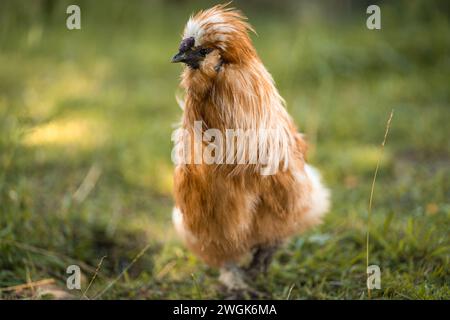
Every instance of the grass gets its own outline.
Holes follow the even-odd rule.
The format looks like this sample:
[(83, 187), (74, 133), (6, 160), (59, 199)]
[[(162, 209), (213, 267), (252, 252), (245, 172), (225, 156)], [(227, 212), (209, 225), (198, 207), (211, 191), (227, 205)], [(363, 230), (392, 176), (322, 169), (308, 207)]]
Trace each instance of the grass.
[[(171, 226), (172, 188), (171, 132), (181, 113), (174, 99), (181, 67), (167, 63), (178, 46), (179, 35), (191, 11), (211, 5), (170, 4), (139, 2), (124, 7), (124, 2), (82, 2), (82, 31), (68, 31), (65, 27), (65, 2), (57, 2), (52, 12), (45, 14), (38, 2), (6, 1), (0, 7), (0, 48), (0, 289), (50, 278), (55, 280), (56, 288), (65, 289), (67, 265), (76, 264), (83, 270), (82, 290), (69, 293), (81, 299), (93, 276), (98, 274), (86, 294), (87, 298), (124, 299), (222, 298), (221, 292), (216, 289), (217, 270), (208, 268), (183, 247)], [(333, 208), (321, 227), (292, 239), (277, 255), (267, 278), (256, 284), (276, 299), (366, 299), (366, 249), (367, 211), (373, 173), (377, 164), (386, 121), (391, 109), (396, 110), (377, 177), (370, 223), (370, 264), (379, 264), (382, 273), (381, 290), (372, 290), (372, 299), (449, 299), (450, 160), (449, 129), (450, 31), (446, 5), (418, 1), (411, 5), (402, 2), (382, 5), (382, 31), (370, 31), (365, 28), (365, 8), (354, 7), (352, 15), (329, 17), (318, 7), (298, 8), (289, 1), (286, 10), (257, 8), (239, 3), (260, 35), (253, 37), (257, 49), (287, 102), (289, 111), (312, 145), (309, 161), (321, 169), (333, 195)], [(0, 298), (52, 298), (52, 291), (32, 290), (0, 291)]]

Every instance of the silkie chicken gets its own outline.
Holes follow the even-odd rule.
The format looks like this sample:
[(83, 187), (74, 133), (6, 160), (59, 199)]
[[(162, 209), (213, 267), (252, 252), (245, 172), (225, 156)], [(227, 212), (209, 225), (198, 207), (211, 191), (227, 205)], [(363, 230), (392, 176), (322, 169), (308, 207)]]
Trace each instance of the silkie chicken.
[[(285, 108), (285, 103), (276, 88), (273, 80), (258, 56), (249, 36), (249, 31), (254, 31), (241, 12), (224, 5), (218, 5), (190, 17), (185, 27), (178, 53), (173, 57), (172, 62), (181, 62), (185, 64), (181, 79), (184, 96), (181, 102), (183, 111), (180, 129), (193, 135), (205, 133), (207, 129), (214, 128), (225, 135), (228, 129), (251, 130), (270, 129), (277, 133), (266, 135), (262, 143), (256, 144), (258, 151), (281, 153), (276, 157), (268, 157), (271, 166), (280, 169), (264, 174), (261, 163), (224, 162), (210, 163), (178, 160), (187, 153), (179, 146), (194, 146), (184, 133), (175, 135), (175, 162), (174, 187), (175, 207), (172, 216), (175, 228), (187, 246), (208, 265), (220, 268), (220, 281), (230, 293), (257, 293), (249, 283), (259, 274), (267, 272), (272, 257), (278, 247), (289, 237), (317, 225), (329, 208), (329, 192), (322, 184), (318, 171), (305, 163), (307, 145)], [(237, 150), (226, 151), (226, 156), (235, 159), (239, 157)], [(209, 140), (202, 139), (202, 146)], [(200, 128), (193, 124), (201, 122)], [(198, 148), (192, 154), (199, 153)]]

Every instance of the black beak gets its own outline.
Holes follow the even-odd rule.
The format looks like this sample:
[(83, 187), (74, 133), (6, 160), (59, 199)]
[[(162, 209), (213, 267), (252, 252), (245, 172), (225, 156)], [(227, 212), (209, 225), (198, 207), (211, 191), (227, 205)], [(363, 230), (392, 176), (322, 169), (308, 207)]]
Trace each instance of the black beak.
[(185, 53), (179, 52), (172, 58), (171, 62), (174, 63), (182, 62), (186, 62), (186, 58), (187, 58)]

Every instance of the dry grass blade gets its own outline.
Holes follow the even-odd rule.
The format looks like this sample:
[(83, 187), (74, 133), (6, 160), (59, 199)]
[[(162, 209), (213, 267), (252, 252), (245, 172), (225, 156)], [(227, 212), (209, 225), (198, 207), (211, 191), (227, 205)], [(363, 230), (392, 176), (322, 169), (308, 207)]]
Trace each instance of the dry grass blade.
[(89, 299), (86, 294), (88, 294), (87, 293), (95, 279), (96, 278), (99, 271), (103, 262), (103, 260), (108, 256), (103, 256), (98, 264), (94, 274), (89, 283), (87, 287), (83, 293), (83, 297), (87, 299)]
[[(391, 112), (387, 122), (383, 141), (381, 145), (380, 155), (377, 162), (372, 182), (369, 200), (368, 211), (367, 225), (366, 244), (366, 271), (369, 266), (369, 257), (370, 249), (369, 251), (370, 231), (370, 221), (372, 209), (373, 200), (375, 185), (377, 177), (385, 146), (390, 128), (394, 110), (391, 110)], [(371, 291), (368, 286), (368, 294), (369, 300), (371, 297)]]
[(55, 257), (70, 263), (73, 263), (78, 265), (83, 269), (89, 272), (95, 272), (95, 268), (81, 261), (64, 255), (48, 250), (37, 247), (24, 243), (12, 240), (1, 240), (5, 243), (8, 243), (15, 246), (15, 247), (31, 252), (43, 255), (50, 257)]
[(121, 273), (113, 280), (99, 293), (94, 297), (94, 299), (98, 299), (116, 283), (134, 264), (138, 259), (144, 255), (147, 250), (151, 247), (151, 243), (149, 243), (141, 250), (131, 262), (131, 263), (127, 265)]
[(165, 276), (175, 267), (176, 263), (176, 261), (172, 261), (168, 263), (157, 273), (156, 278), (158, 280), (162, 279)]
[(295, 283), (293, 283), (290, 287), (288, 291), (287, 298), (286, 296), (286, 300), (290, 300), (290, 298), (292, 291), (295, 286)]
[(100, 177), (102, 171), (100, 167), (98, 165), (94, 164), (95, 165), (92, 165), (88, 172), (86, 176), (79, 187), (75, 192), (73, 195), (73, 199), (78, 203), (79, 203), (83, 202), (95, 186), (97, 182)]
[(0, 288), (0, 292), (13, 291), (20, 291), (26, 289), (31, 289), (36, 287), (49, 285), (55, 283), (55, 279), (51, 278), (47, 278), (49, 279), (44, 279), (19, 285), (12, 286), (3, 288)]

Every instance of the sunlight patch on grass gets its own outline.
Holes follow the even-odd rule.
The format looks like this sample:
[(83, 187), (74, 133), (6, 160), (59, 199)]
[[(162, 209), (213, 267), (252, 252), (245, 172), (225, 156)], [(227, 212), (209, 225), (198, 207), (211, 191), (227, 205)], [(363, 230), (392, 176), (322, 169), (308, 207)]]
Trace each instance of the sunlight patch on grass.
[[(343, 147), (340, 152), (336, 156), (337, 162), (341, 168), (346, 168), (344, 169), (349, 170), (361, 172), (372, 171), (378, 160), (380, 151), (378, 145), (359, 145), (357, 146), (353, 146)], [(379, 167), (386, 167), (391, 161), (392, 155), (387, 148)]]
[(82, 148), (91, 148), (103, 144), (106, 138), (105, 124), (93, 119), (85, 118), (67, 118), (55, 120), (45, 124), (36, 127), (26, 135), (23, 141), (26, 146), (44, 146), (48, 145), (61, 146), (74, 146)]
[(28, 80), (24, 94), (25, 104), (31, 116), (36, 118), (49, 116), (56, 108), (58, 103), (72, 99), (88, 97), (96, 94), (99, 90), (100, 83), (107, 72), (109, 68), (107, 62), (100, 62), (95, 64), (89, 73), (81, 72), (74, 63), (64, 63), (56, 68), (55, 73), (48, 73), (45, 71), (40, 72), (35, 76)]
[(124, 175), (130, 182), (139, 186), (152, 189), (161, 194), (171, 194), (173, 183), (173, 167), (168, 163), (162, 160), (155, 159), (151, 159), (151, 155), (146, 156), (141, 154), (140, 156), (131, 158), (126, 161), (127, 163), (123, 168)]

